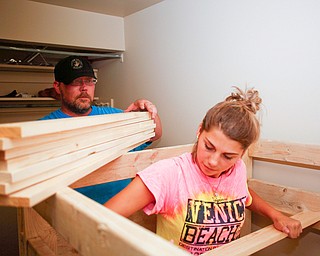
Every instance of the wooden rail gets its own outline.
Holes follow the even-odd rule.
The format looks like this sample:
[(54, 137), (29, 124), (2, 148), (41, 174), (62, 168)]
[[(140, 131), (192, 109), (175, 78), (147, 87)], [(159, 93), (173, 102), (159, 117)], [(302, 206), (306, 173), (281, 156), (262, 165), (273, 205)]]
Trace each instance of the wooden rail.
[[(212, 251), (202, 254), (205, 256), (223, 256), (227, 255), (238, 256), (245, 256), (254, 253), (287, 237), (285, 233), (278, 231), (271, 225), (266, 227), (247, 235), (218, 248), (217, 248)], [(320, 211), (316, 212), (308, 211), (304, 211), (291, 217), (298, 220), (301, 222), (303, 228), (305, 228), (319, 221), (320, 221)]]

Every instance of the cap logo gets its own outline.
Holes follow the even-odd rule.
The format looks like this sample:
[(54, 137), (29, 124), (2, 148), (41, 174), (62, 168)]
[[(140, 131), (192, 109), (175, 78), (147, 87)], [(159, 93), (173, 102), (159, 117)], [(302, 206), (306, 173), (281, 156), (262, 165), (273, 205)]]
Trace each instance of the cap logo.
[(74, 69), (81, 69), (83, 66), (83, 64), (81, 60), (77, 59), (73, 59), (71, 62), (71, 67)]

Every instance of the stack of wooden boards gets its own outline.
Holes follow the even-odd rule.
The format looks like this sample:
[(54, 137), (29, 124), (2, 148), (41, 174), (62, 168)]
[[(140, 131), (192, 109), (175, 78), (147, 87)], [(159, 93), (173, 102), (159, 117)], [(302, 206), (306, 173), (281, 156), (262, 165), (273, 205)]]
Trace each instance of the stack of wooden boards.
[(0, 205), (4, 206), (25, 207), (31, 207), (54, 194), (58, 191), (99, 168), (109, 162), (126, 153), (130, 150), (147, 141), (154, 136), (155, 123), (147, 112), (131, 112), (118, 114), (84, 117), (5, 124), (0, 125)]

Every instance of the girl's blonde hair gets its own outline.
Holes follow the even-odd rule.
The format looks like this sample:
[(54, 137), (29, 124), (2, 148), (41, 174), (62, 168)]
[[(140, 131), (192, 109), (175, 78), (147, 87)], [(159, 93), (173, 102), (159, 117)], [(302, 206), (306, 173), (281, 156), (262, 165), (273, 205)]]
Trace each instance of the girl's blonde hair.
[[(218, 103), (210, 109), (208, 111), (202, 122), (200, 129), (200, 134), (203, 130), (208, 132), (212, 127), (218, 128), (229, 138), (238, 142), (241, 144), (243, 149), (246, 150), (250, 145), (258, 140), (260, 135), (260, 124), (255, 114), (259, 111), (262, 100), (259, 96), (259, 92), (253, 88), (243, 91), (237, 87), (234, 87), (235, 91), (222, 102)], [(195, 160), (195, 154), (197, 147), (197, 142), (193, 149), (193, 155)]]

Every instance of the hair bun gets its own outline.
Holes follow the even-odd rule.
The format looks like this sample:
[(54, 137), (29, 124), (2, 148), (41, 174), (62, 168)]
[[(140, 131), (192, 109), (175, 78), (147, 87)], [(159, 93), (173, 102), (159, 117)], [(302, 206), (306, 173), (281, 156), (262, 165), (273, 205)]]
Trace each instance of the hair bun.
[(247, 89), (244, 91), (239, 88), (235, 86), (233, 87), (237, 90), (236, 91), (231, 93), (232, 94), (225, 99), (227, 101), (237, 102), (242, 105), (247, 109), (255, 114), (259, 111), (262, 100), (259, 96), (259, 92), (253, 88), (249, 89)]

